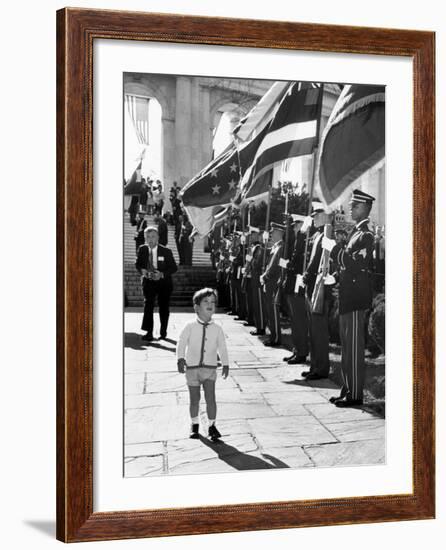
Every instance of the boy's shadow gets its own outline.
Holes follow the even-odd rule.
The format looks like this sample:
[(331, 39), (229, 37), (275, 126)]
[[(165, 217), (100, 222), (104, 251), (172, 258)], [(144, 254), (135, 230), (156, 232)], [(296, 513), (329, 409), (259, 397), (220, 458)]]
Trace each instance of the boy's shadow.
[(265, 469), (290, 468), (287, 464), (276, 458), (270, 455), (264, 454), (264, 455), (270, 462), (265, 461), (258, 457), (245, 453), (241, 452), (236, 448), (225, 443), (224, 441), (220, 440), (214, 442), (200, 435), (200, 439), (202, 443), (214, 451), (217, 455), (219, 459), (227, 463), (228, 465), (237, 470), (252, 470)]

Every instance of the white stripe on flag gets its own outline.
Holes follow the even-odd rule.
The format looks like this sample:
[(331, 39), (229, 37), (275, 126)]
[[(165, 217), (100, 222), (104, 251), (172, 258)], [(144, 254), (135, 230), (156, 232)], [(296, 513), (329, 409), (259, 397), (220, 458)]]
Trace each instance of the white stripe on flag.
[(266, 150), (286, 142), (302, 140), (316, 136), (317, 126), (317, 120), (312, 120), (310, 121), (291, 124), (286, 126), (268, 134), (264, 139), (258, 149), (254, 162)]

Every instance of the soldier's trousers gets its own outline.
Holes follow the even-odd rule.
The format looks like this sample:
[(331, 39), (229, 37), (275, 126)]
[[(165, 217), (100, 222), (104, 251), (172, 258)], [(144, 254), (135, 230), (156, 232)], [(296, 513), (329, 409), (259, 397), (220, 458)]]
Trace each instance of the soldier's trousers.
[(306, 305), (306, 298), (297, 294), (290, 294), (286, 296), (290, 319), (292, 336), (293, 352), (300, 356), (307, 356), (309, 351), (309, 338), (308, 319)]
[(347, 399), (358, 400), (363, 400), (363, 390), (365, 379), (365, 333), (364, 328), (365, 310), (357, 310), (339, 315), (339, 322), (340, 334), (342, 350), (341, 365), (344, 385), (341, 391), (341, 395), (345, 395)]
[(253, 318), (255, 327), (257, 331), (265, 331), (266, 322), (264, 308), (264, 301), (265, 301), (263, 289), (258, 281), (251, 281), (250, 288), (251, 298), (253, 309)]
[(246, 277), (244, 287), (245, 289), (243, 293), (245, 301), (245, 305), (246, 315), (247, 321), (252, 325), (254, 324), (254, 320), (253, 305), (251, 288), (252, 284), (252, 277)]
[(310, 347), (311, 353), (311, 364), (310, 371), (320, 376), (328, 377), (330, 368), (329, 359), (329, 331), (328, 318), (329, 304), (328, 300), (324, 300), (324, 310), (322, 314), (314, 313), (311, 310), (311, 303), (307, 301), (309, 316)]
[(281, 343), (281, 332), (280, 321), (279, 306), (275, 302), (275, 295), (277, 291), (277, 285), (267, 285), (265, 289), (266, 320), (266, 322), (270, 332), (270, 341), (274, 343)]
[(246, 314), (245, 296), (241, 289), (241, 279), (235, 279), (234, 282), (234, 288), (236, 296), (236, 312), (239, 318), (245, 318)]

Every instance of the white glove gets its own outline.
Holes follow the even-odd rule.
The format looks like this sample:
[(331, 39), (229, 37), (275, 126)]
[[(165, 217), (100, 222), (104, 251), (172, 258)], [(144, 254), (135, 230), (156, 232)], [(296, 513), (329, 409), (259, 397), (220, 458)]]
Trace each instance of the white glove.
[(329, 274), (324, 277), (324, 285), (331, 285), (336, 284), (336, 280), (334, 276)]
[(299, 273), (296, 277), (296, 281), (294, 291), (296, 293), (298, 293), (300, 287), (304, 288), (305, 286), (305, 284), (303, 282), (303, 276), (300, 274)]
[(311, 216), (307, 216), (304, 220), (302, 225), (300, 229), (300, 232), (305, 233), (311, 226), (313, 222), (313, 218)]
[(283, 268), (286, 268), (289, 262), (289, 260), (288, 259), (280, 258), (279, 262), (279, 266)]
[(322, 239), (322, 248), (330, 252), (334, 247), (336, 245), (336, 241), (333, 239), (329, 239), (329, 238), (324, 236)]

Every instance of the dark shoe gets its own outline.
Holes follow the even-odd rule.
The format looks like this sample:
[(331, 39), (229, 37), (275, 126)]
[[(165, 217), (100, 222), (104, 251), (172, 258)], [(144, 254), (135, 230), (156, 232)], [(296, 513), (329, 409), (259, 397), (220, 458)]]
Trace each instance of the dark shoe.
[(363, 400), (358, 399), (354, 400), (353, 399), (341, 398), (343, 399), (336, 400), (334, 404), (338, 407), (343, 408), (358, 406), (362, 405), (363, 404)]
[(343, 398), (340, 396), (333, 396), (329, 398), (329, 402), (333, 404), (335, 404), (338, 400), (342, 400)]
[(261, 336), (265, 335), (265, 330), (257, 330), (255, 331), (251, 331), (250, 334), (256, 336)]
[(279, 342), (266, 341), (265, 343), (264, 341), (264, 345), (268, 347), (277, 347), (281, 345), (281, 343)]
[(167, 339), (167, 334), (161, 334), (159, 338), (159, 340), (163, 340)]
[(311, 374), (312, 374), (311, 370), (307, 371), (303, 371), (301, 374), (301, 376), (306, 378), (307, 377)]
[(234, 320), (239, 321), (244, 321), (245, 319), (244, 317), (236, 316)]
[(242, 322), (242, 326), (254, 326), (253, 323), (247, 321), (243, 323)]
[(222, 437), (221, 436), (220, 432), (218, 430), (215, 425), (210, 425), (208, 431), (209, 438), (210, 438), (214, 441), (215, 441)]
[(199, 424), (192, 424), (191, 427), (191, 431), (189, 437), (189, 438), (194, 439), (199, 439)]
[(315, 373), (311, 373), (311, 372), (306, 376), (306, 380), (312, 380), (327, 379), (328, 377), (328, 375), (322, 375)]
[(146, 334), (142, 336), (142, 340), (147, 341), (153, 341), (154, 339), (152, 334), (146, 333)]
[(284, 357), (283, 360), (283, 361), (287, 362), (295, 359), (296, 358), (296, 354), (294, 352), (292, 355)]
[(289, 365), (296, 364), (304, 364), (306, 361), (306, 356), (295, 356), (295, 357), (287, 361)]

